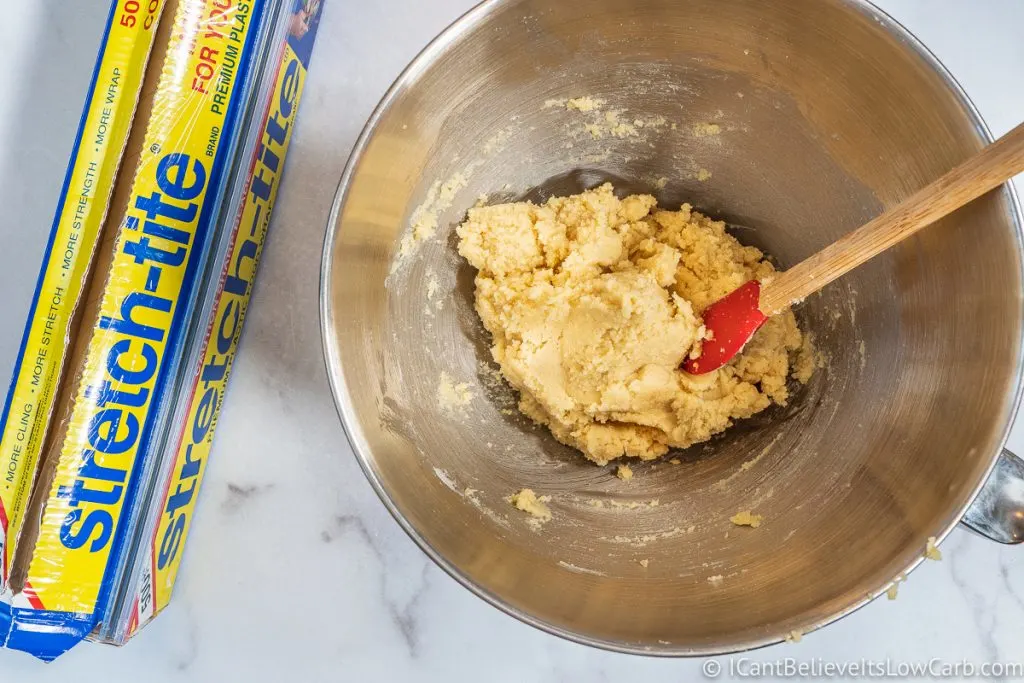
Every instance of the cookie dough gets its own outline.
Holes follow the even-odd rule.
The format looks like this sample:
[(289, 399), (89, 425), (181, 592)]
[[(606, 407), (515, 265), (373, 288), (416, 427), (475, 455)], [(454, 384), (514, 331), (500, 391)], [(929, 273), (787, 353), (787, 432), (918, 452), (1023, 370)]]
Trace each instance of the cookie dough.
[(550, 501), (550, 497), (546, 496), (537, 496), (533, 490), (525, 488), (513, 494), (508, 500), (513, 506), (535, 518), (530, 521), (546, 522), (551, 520), (552, 516), (551, 509), (545, 504)]
[(653, 459), (675, 447), (682, 448), (707, 440), (739, 420), (788, 400), (787, 378), (800, 353), (811, 353), (790, 310), (770, 319), (734, 360), (716, 372), (694, 377), (679, 369), (686, 354), (698, 354), (706, 332), (699, 315), (704, 308), (748, 280), (769, 278), (775, 270), (758, 249), (741, 245), (725, 231), (725, 226), (683, 206), (679, 211), (658, 210), (652, 195), (617, 198), (610, 183), (579, 195), (551, 199), (545, 204), (515, 203), (473, 208), (458, 229), (460, 254), (476, 269), (476, 310), (493, 338), (492, 353), (507, 380), (520, 392), (520, 410), (539, 423), (547, 426), (558, 440), (576, 448), (598, 465), (623, 456)]
[(941, 561), (942, 555), (936, 544), (936, 537), (929, 537), (926, 544), (926, 548), (924, 556), (927, 559), (935, 561)]
[(758, 528), (761, 524), (763, 520), (763, 515), (755, 514), (748, 510), (739, 512), (730, 518), (730, 521), (737, 526), (748, 526), (754, 528)]

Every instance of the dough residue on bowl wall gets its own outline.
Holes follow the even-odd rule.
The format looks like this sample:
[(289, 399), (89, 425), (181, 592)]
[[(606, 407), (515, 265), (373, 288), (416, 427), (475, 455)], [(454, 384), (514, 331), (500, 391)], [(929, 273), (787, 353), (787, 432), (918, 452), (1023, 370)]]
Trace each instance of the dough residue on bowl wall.
[(474, 395), (471, 387), (468, 383), (455, 381), (445, 372), (441, 372), (437, 390), (437, 403), (442, 410), (449, 413), (461, 411), (472, 402)]
[(588, 96), (576, 98), (568, 100), (565, 105), (567, 109), (576, 111), (587, 112), (599, 109), (602, 107), (605, 101)]
[(440, 214), (451, 207), (458, 192), (468, 185), (468, 178), (476, 166), (472, 164), (463, 171), (456, 172), (444, 181), (435, 181), (428, 190), (425, 200), (414, 209), (410, 222), (410, 227), (400, 242), (398, 253), (391, 266), (391, 273), (397, 271), (399, 267), (418, 251), (423, 243), (433, 238), (437, 230)]
[(745, 526), (753, 528), (757, 528), (762, 524), (763, 516), (758, 514), (753, 514), (750, 510), (738, 512), (729, 519), (735, 526)]
[[(405, 238), (415, 244), (424, 241), (433, 237), (437, 227), (439, 213), (450, 207), (457, 192), (469, 184), (465, 173), (457, 172), (444, 182), (436, 181), (428, 191), (427, 197), (423, 203), (417, 207), (413, 214), (412, 221), (412, 235)], [(408, 251), (410, 247), (408, 242), (404, 241), (401, 247), (402, 252)]]
[(552, 519), (552, 513), (547, 504), (551, 500), (549, 496), (537, 496), (532, 489), (524, 488), (510, 496), (508, 500), (517, 509), (530, 515), (529, 524), (536, 529)]
[[(644, 129), (657, 129), (670, 124), (664, 116), (642, 117), (629, 115), (624, 108), (606, 108), (604, 99), (587, 95), (570, 99), (552, 99), (545, 101), (544, 109), (556, 108), (580, 115), (582, 122), (582, 126), (570, 126), (568, 131), (571, 138), (584, 133), (594, 140), (601, 140), (607, 138), (638, 138), (638, 143)], [(574, 146), (573, 141), (568, 141), (564, 147), (571, 150)]]
[(718, 136), (721, 132), (721, 126), (716, 123), (701, 122), (694, 124), (693, 129), (694, 135), (701, 137)]
[(427, 302), (424, 308), (424, 314), (429, 317), (433, 317), (437, 312), (443, 310), (446, 298), (441, 294), (441, 286), (437, 276), (433, 269), (428, 268), (426, 272), (426, 286), (425, 290)]
[(674, 527), (667, 530), (641, 534), (632, 536), (617, 535), (612, 537), (600, 536), (599, 540), (611, 543), (628, 545), (638, 548), (642, 548), (659, 541), (676, 537), (685, 534), (693, 534), (696, 530), (696, 525), (691, 525), (685, 528), (681, 527)]
[[(655, 133), (663, 129), (680, 130), (680, 125), (660, 115), (646, 116), (629, 113), (626, 107), (610, 107), (604, 97), (586, 94), (571, 98), (555, 98), (546, 100), (541, 108), (560, 111), (573, 117), (573, 123), (566, 125), (564, 149), (580, 148), (580, 152), (575, 159), (576, 163), (601, 164), (613, 156), (613, 151), (597, 141), (628, 141), (643, 149), (644, 154), (655, 145), (656, 138), (647, 135), (648, 131)], [(436, 238), (441, 214), (451, 208), (458, 193), (467, 187), (474, 175), (487, 159), (503, 152), (511, 140), (527, 131), (519, 116), (510, 116), (509, 124), (496, 130), (479, 148), (479, 158), (446, 174), (431, 184), (422, 202), (413, 209), (407, 230), (399, 242), (397, 253), (391, 264), (391, 275), (418, 253), (423, 244)], [(719, 123), (704, 122), (686, 129), (694, 147), (718, 143), (717, 137), (723, 130)], [(712, 177), (711, 171), (698, 165), (691, 156), (676, 160), (684, 165), (679, 168), (680, 177), (694, 178), (704, 183)], [(652, 188), (664, 190), (669, 181), (667, 177), (651, 178)], [(719, 111), (714, 115), (718, 118), (725, 115)], [(501, 189), (506, 192), (512, 189), (507, 185)]]

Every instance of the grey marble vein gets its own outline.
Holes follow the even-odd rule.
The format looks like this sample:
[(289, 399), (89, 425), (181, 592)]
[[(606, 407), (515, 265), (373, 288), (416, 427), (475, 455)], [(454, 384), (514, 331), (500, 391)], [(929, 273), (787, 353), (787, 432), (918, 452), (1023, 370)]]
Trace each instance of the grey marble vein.
[(965, 537), (956, 539), (953, 543), (945, 543), (947, 552), (943, 556), (948, 565), (951, 577), (967, 603), (973, 618), (976, 635), (985, 651), (986, 657), (989, 661), (998, 661), (1000, 657), (999, 648), (993, 634), (996, 623), (996, 614), (994, 605), (990, 604), (985, 594), (975, 584), (969, 575), (971, 554), (965, 551), (969, 548), (969, 544), (964, 542)]
[(1010, 570), (1005, 556), (1001, 556), (999, 563), (999, 572), (1002, 583), (1010, 600), (1014, 602), (1022, 613), (1024, 613), (1024, 600), (1015, 588), (1010, 579)]
[(270, 490), (273, 488), (273, 484), (256, 485), (250, 484), (245, 485), (229, 482), (227, 485), (227, 494), (221, 504), (221, 510), (226, 514), (235, 513), (245, 504), (261, 494)]
[(414, 658), (418, 657), (420, 640), (418, 610), (418, 606), (429, 585), (428, 577), (429, 564), (424, 561), (420, 575), (420, 585), (406, 601), (402, 604), (389, 596), (387, 590), (386, 575), (389, 565), (385, 554), (366, 526), (361, 517), (350, 514), (335, 515), (332, 527), (321, 532), (320, 537), (323, 542), (332, 543), (347, 532), (353, 532), (371, 551), (381, 566), (380, 595), (382, 602), (386, 605), (395, 627), (405, 643), (410, 657)]
[(187, 672), (193, 665), (199, 654), (199, 640), (197, 632), (198, 628), (192, 610), (186, 607), (185, 612), (185, 624), (186, 634), (184, 651), (179, 654), (176, 658), (175, 667), (178, 672)]

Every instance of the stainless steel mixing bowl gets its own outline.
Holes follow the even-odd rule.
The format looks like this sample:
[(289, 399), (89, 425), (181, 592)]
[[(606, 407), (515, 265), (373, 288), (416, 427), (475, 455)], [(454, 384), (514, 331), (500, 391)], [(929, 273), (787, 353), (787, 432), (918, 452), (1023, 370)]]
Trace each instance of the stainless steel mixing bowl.
[[(834, 284), (798, 310), (829, 362), (789, 405), (740, 424), (720, 438), (658, 462), (637, 465), (629, 483), (583, 459), (517, 414), (512, 392), (497, 379), (472, 301), (473, 272), (456, 254), (453, 228), (479, 196), (541, 198), (615, 178), (621, 190), (650, 190), (667, 207), (686, 201), (733, 224), (739, 239), (761, 246), (786, 266), (814, 252), (977, 151), (989, 137), (979, 116), (947, 72), (910, 34), (868, 3), (852, 0), (489, 0), (465, 16), (428, 47), (398, 80), (366, 125), (341, 183), (325, 246), (322, 299), (324, 345), (335, 396), (354, 450), (374, 487), (402, 525), (431, 557), (477, 594), (527, 622), (574, 640), (622, 651), (677, 655), (716, 653), (763, 645), (821, 625), (864, 604), (922, 558), (928, 537), (942, 538), (963, 516), (998, 458), (1015, 409), (1021, 371), (1022, 285), (1020, 222), (1010, 189), (998, 190)], [(1021, 538), (1019, 461), (1004, 456), (1000, 482), (971, 514), (994, 535)], [(550, 497), (554, 519), (537, 531), (505, 499), (523, 486)], [(396, 258), (415, 209), (426, 204), (421, 216), (439, 215), (437, 236), (403, 259)], [(468, 385), (476, 397), (467, 407), (447, 410), (437, 398), (442, 373)], [(563, 100), (584, 95), (606, 101), (599, 112), (567, 111)], [(765, 517), (758, 529), (733, 527), (729, 516), (748, 508)], [(613, 132), (608, 112), (637, 129)]]

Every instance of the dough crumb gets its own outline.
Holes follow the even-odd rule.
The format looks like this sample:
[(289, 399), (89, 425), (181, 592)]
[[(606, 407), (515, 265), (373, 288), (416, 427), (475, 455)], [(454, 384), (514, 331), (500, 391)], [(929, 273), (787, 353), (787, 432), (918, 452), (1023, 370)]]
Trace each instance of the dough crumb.
[(761, 524), (763, 519), (763, 515), (752, 514), (750, 510), (739, 512), (730, 518), (730, 521), (737, 526), (748, 526), (752, 528), (758, 528)]
[(924, 556), (927, 559), (935, 561), (942, 561), (942, 556), (941, 552), (937, 546), (935, 537), (929, 537), (926, 544), (926, 548)]
[(605, 120), (608, 125), (608, 129), (613, 136), (623, 138), (631, 136), (635, 136), (638, 134), (636, 125), (621, 121), (619, 117), (620, 112), (616, 111), (610, 111), (605, 114)]
[(802, 640), (803, 632), (798, 630), (794, 630), (785, 635), (785, 641), (791, 643), (798, 643)]
[(706, 169), (700, 168), (697, 174), (697, 180), (701, 182), (705, 182), (712, 177), (712, 173)]
[[(578, 112), (584, 114), (587, 122), (580, 128), (573, 129), (571, 134), (574, 138), (581, 132), (588, 134), (595, 140), (601, 140), (608, 136), (620, 138), (639, 137), (643, 128), (657, 128), (666, 124), (667, 120), (660, 116), (647, 120), (628, 116), (623, 109), (601, 111), (606, 103), (603, 99), (587, 96), (566, 100), (547, 100), (544, 108), (553, 107), (563, 108), (571, 112)], [(565, 144), (565, 148), (573, 148), (572, 142)]]
[(898, 588), (899, 584), (906, 581), (906, 575), (901, 572), (893, 581), (886, 591), (887, 598), (891, 601), (896, 599), (898, 594)]
[(714, 586), (720, 586), (723, 582), (725, 578), (721, 575), (715, 575), (707, 578), (707, 582)]
[(533, 518), (529, 521), (531, 525), (536, 527), (551, 520), (552, 516), (551, 509), (545, 504), (550, 501), (550, 496), (542, 496), (538, 497), (532, 489), (525, 488), (514, 494), (507, 500), (515, 507), (528, 514)]
[(656, 189), (665, 189), (668, 183), (668, 177), (661, 177), (656, 180), (654, 184)]
[(565, 104), (566, 109), (570, 110), (574, 110), (582, 112), (589, 112), (601, 108), (605, 104), (603, 100), (589, 96), (585, 96), (577, 98), (569, 99)]
[(455, 383), (452, 379), (446, 372), (442, 371), (437, 391), (437, 397), (439, 406), (444, 410), (448, 412), (455, 412), (468, 405), (472, 400), (474, 395), (469, 384), (465, 383)]
[(646, 569), (649, 565), (649, 560), (647, 559), (641, 559), (643, 560), (639, 560), (639, 564)]
[(616, 472), (616, 476), (620, 479), (624, 481), (630, 481), (633, 477), (633, 472), (631, 468), (627, 465), (619, 465)]
[(758, 249), (742, 245), (725, 231), (725, 223), (708, 219), (685, 204), (677, 211), (660, 210), (651, 194), (617, 198), (610, 183), (578, 195), (552, 198), (542, 205), (523, 202), (472, 208), (458, 230), (459, 252), (476, 270), (475, 308), (492, 339), (491, 353), (508, 382), (520, 393), (519, 410), (537, 423), (548, 427), (557, 440), (577, 449), (600, 466), (623, 456), (650, 460), (709, 439), (737, 422), (790, 399), (786, 381), (804, 338), (790, 310), (772, 317), (738, 356), (720, 370), (700, 376), (687, 375), (680, 367), (682, 360), (705, 341), (700, 311), (746, 281), (768, 279), (776, 270)]
[(673, 465), (677, 465), (681, 464), (681, 460), (678, 458), (673, 458), (669, 460), (669, 463)]
[(721, 132), (721, 128), (719, 124), (713, 123), (702, 122), (693, 125), (693, 132), (695, 136), (699, 137), (718, 136)]

